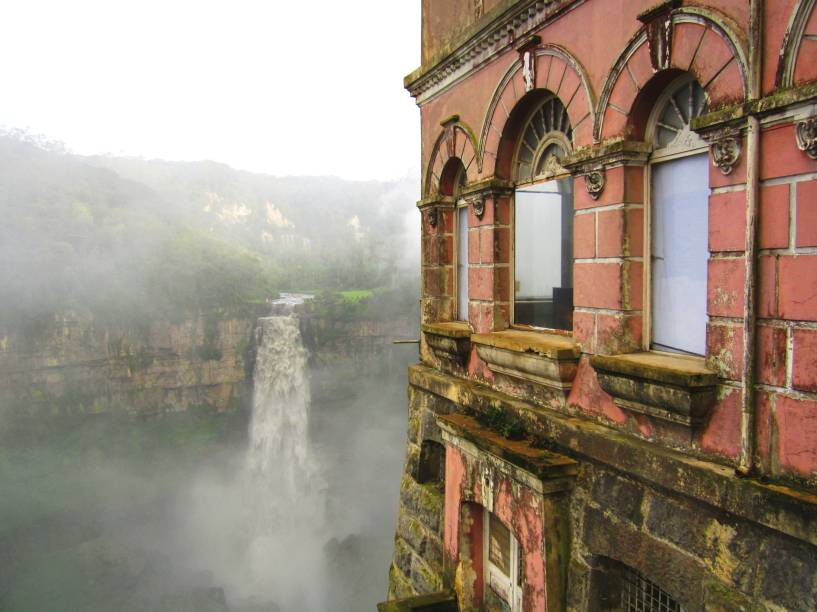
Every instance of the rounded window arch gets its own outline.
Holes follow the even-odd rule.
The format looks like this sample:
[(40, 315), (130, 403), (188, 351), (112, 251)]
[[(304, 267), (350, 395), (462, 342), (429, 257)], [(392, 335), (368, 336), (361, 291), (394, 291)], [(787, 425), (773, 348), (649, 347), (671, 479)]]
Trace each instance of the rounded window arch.
[(512, 168), (515, 186), (514, 209), (513, 326), (565, 331), (572, 331), (573, 303), (573, 181), (561, 162), (572, 149), (572, 129), (567, 111), (561, 100), (550, 92), (539, 92), (540, 96), (520, 124)]
[(452, 198), (454, 202), (455, 224), (455, 264), (456, 270), (455, 285), (455, 293), (456, 297), (454, 309), (457, 320), (468, 321), (469, 297), (468, 270), (469, 211), (467, 203), (459, 197), (467, 184), (467, 172), (465, 166), (459, 158), (450, 158), (443, 169), (440, 180), (439, 193), (444, 196)]
[(645, 272), (649, 276), (644, 288), (649, 292), (649, 316), (645, 317), (645, 349), (702, 356), (706, 354), (708, 227), (709, 165), (707, 144), (690, 128), (691, 120), (707, 111), (706, 92), (692, 75), (684, 74), (670, 83), (658, 98), (647, 123), (646, 137), (653, 147), (649, 162), (650, 197), (648, 206), (647, 241), (649, 256)]
[(516, 185), (543, 180), (566, 172), (561, 166), (561, 160), (571, 148), (572, 130), (566, 109), (558, 97), (549, 94), (530, 114), (521, 133), (515, 158), (514, 173)]
[(707, 102), (705, 90), (692, 75), (684, 74), (672, 82), (658, 98), (649, 119), (647, 126), (647, 136), (654, 149), (650, 160), (654, 162), (669, 157), (683, 155), (691, 155), (706, 150), (707, 144), (690, 128), (691, 120), (706, 113)]

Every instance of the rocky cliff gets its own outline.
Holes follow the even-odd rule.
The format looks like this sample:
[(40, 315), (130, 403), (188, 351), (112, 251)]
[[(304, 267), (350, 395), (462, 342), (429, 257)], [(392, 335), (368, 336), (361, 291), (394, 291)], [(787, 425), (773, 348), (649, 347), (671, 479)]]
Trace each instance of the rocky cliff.
[(83, 313), (64, 313), (33, 330), (0, 331), (0, 415), (79, 415), (121, 410), (137, 414), (187, 410), (196, 406), (221, 412), (241, 403), (251, 392), (253, 333), (258, 312), (197, 314), (175, 322), (155, 321), (139, 326), (103, 324)]

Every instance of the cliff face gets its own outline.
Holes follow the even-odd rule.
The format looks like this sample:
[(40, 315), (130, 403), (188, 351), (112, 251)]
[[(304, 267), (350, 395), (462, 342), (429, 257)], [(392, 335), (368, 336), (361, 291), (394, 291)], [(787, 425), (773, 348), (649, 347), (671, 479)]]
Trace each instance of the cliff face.
[(102, 325), (83, 313), (66, 313), (34, 331), (0, 332), (0, 412), (34, 416), (44, 415), (79, 415), (121, 410), (137, 414), (187, 410), (195, 406), (223, 412), (241, 402), (251, 393), (253, 334), (257, 314), (199, 314), (178, 322), (153, 321), (143, 326)]
[[(259, 306), (255, 312), (199, 314), (177, 322), (156, 320), (142, 326), (105, 325), (96, 321), (88, 314), (64, 313), (36, 330), (0, 331), (0, 415), (33, 416), (94, 414), (118, 410), (140, 415), (199, 408), (222, 412), (242, 405), (251, 398), (255, 342), (254, 333), (257, 317), (267, 315), (268, 306)], [(417, 336), (416, 322), (405, 316), (392, 321), (348, 320), (301, 313), (301, 326), (315, 378), (313, 389), (319, 399), (336, 374), (375, 364), (389, 370), (392, 366), (391, 340)]]

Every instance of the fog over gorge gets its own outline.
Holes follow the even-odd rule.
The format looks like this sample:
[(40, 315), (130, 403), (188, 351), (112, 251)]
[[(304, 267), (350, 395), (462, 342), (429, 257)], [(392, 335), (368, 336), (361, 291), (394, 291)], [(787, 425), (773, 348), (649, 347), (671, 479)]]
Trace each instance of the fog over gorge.
[[(30, 6), (8, 8), (17, 26), (0, 48), (21, 58), (7, 74), (11, 92), (0, 113), (0, 611), (371, 611), (385, 598), (405, 451), (406, 367), (417, 360), (416, 340), (419, 326), (419, 184), (416, 109), (399, 80), (418, 60), (419, 7), (401, 8), (407, 27), (400, 35), (368, 27), (365, 35), (336, 31), (341, 20), (386, 19), (386, 8), (368, 0), (342, 7), (319, 2), (310, 34), (323, 44), (306, 50), (295, 25), (301, 13), (263, 3), (105, 3), (83, 0), (69, 8), (52, 2), (47, 22)], [(389, 40), (402, 41), (372, 63), (368, 50)], [(349, 82), (356, 83), (358, 96), (334, 96)], [(389, 139), (375, 124), (392, 126)]]

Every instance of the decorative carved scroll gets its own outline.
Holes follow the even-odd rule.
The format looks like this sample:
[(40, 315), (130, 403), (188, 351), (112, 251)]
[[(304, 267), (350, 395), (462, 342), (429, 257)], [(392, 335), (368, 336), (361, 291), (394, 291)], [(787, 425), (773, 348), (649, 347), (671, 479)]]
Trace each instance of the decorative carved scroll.
[(796, 123), (796, 140), (798, 148), (803, 151), (812, 159), (817, 159), (817, 117), (812, 117), (806, 120)]
[(606, 181), (604, 169), (603, 168), (599, 168), (590, 171), (584, 175), (586, 189), (590, 196), (595, 200), (599, 198), (605, 186)]
[(478, 219), (482, 219), (484, 215), (485, 209), (485, 197), (482, 195), (476, 195), (471, 201), (471, 206), (474, 213)]
[(712, 142), (711, 148), (713, 164), (718, 167), (724, 175), (729, 175), (738, 161), (741, 153), (741, 147), (739, 138), (732, 136), (728, 136)]

